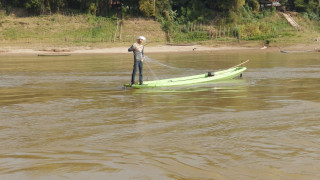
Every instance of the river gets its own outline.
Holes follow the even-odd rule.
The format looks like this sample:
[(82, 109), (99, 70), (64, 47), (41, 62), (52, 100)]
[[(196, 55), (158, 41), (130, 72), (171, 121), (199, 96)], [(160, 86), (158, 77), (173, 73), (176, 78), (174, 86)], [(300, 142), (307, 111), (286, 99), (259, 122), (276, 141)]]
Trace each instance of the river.
[[(123, 89), (122, 84), (130, 82), (132, 68), (132, 54), (84, 55), (74, 55), (66, 57), (1, 56), (0, 61), (0, 179), (33, 179), (135, 179), (139, 180), (150, 179), (167, 180), (171, 179), (266, 180), (300, 179), (316, 180), (320, 178), (320, 53), (293, 53), (285, 54), (278, 52), (209, 52), (205, 53), (179, 53), (149, 54), (150, 58), (174, 68), (163, 67), (151, 61), (144, 65), (144, 75), (146, 79), (177, 77), (218, 70), (234, 66), (245, 60), (250, 59), (242, 78), (223, 82), (165, 88), (143, 89)], [(148, 64), (156, 77), (148, 69)]]

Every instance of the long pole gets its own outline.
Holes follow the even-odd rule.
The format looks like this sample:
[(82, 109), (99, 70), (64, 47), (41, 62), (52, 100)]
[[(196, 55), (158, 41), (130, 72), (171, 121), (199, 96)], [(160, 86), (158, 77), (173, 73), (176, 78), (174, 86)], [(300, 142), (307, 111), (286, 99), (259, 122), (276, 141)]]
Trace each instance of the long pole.
[(156, 14), (156, 13), (155, 6), (156, 8), (155, 4), (155, 0), (154, 1), (154, 14)]
[(230, 68), (230, 69), (233, 68), (237, 67), (246, 63), (250, 61), (249, 59), (237, 65)]
[(118, 16), (117, 18), (117, 24), (115, 33), (113, 38), (113, 42), (115, 42), (118, 29), (119, 24), (118, 20)]

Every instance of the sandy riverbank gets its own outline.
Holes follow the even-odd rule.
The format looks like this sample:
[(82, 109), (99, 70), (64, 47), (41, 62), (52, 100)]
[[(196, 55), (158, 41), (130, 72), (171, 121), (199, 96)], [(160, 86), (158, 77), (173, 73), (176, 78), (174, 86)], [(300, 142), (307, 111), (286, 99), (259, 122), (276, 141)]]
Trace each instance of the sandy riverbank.
[[(161, 53), (184, 52), (195, 52), (193, 53), (202, 52), (229, 51), (250, 51), (273, 52), (278, 52), (281, 50), (290, 50), (294, 51), (301, 50), (307, 50), (318, 51), (318, 46), (312, 45), (297, 45), (286, 47), (267, 47), (263, 46), (259, 47), (252, 47), (230, 46), (225, 46), (217, 47), (196, 45), (184, 46), (178, 46), (164, 45), (162, 46), (149, 46), (145, 48), (145, 53)], [(119, 54), (124, 53), (128, 53), (128, 47), (99, 48), (83, 47), (76, 47), (60, 48), (52, 47), (46, 48), (32, 49), (12, 47), (4, 47), (0, 49), (0, 55), (6, 56), (7, 55), (44, 55), (48, 54), (52, 55), (67, 54), (106, 54), (117, 53)]]
[[(128, 47), (124, 47), (102, 48), (80, 47), (59, 48), (51, 47), (53, 48), (37, 49), (29, 49), (12, 47), (8, 47), (0, 49), (0, 54), (5, 55), (26, 55), (49, 54), (99, 54), (122, 53), (128, 53)], [(213, 51), (236, 50), (245, 50), (256, 49), (258, 48), (238, 47), (213, 47), (196, 45), (186, 46), (173, 46), (165, 45), (161, 46), (145, 47), (145, 53), (160, 53), (169, 52), (167, 53), (174, 52), (194, 52)]]

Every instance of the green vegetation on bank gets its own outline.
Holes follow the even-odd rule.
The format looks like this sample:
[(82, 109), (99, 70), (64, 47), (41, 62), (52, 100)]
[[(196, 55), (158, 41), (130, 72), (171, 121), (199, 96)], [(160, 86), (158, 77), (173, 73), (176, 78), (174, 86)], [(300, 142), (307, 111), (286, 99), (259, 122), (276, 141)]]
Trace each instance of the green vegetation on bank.
[[(35, 15), (39, 15), (64, 12), (79, 13), (88, 13), (99, 16), (109, 16), (121, 12), (127, 15), (134, 16), (154, 17), (160, 14), (163, 15), (171, 11), (177, 11), (177, 15), (182, 21), (206, 20), (210, 20), (212, 16), (218, 13), (222, 13), (228, 16), (233, 13), (240, 11), (244, 5), (250, 6), (255, 13), (259, 12), (259, 0), (226, 0), (224, 1), (210, 0), (134, 0), (0, 0), (0, 8), (5, 9), (9, 14), (15, 8), (22, 8), (26, 10), (31, 14)], [(319, 17), (320, 11), (320, 0), (278, 0), (279, 3), (285, 6), (288, 10), (307, 13), (312, 17)]]
[(80, 44), (102, 42), (111, 42), (113, 38), (116, 27), (116, 19), (90, 16), (83, 15), (71, 16), (57, 15), (49, 15), (43, 16), (22, 18), (8, 17), (1, 20), (0, 24), (0, 28), (2, 32), (0, 35), (3, 43), (11, 43), (13, 42), (18, 44), (21, 43), (56, 44), (67, 44), (72, 42), (72, 44)]
[(195, 42), (207, 44), (218, 42), (235, 42), (252, 41), (285, 43), (304, 42), (308, 43), (317, 38), (320, 31), (319, 15), (320, 7), (320, 0), (310, 0), (306, 1), (296, 0), (280, 0), (281, 5), (286, 5), (286, 9), (300, 11), (292, 15), (303, 28), (300, 32), (291, 27), (281, 14), (273, 8), (259, 9), (259, 0), (233, 0), (223, 1), (205, 0), (201, 1), (193, 0), (189, 1), (181, 0), (59, 0), (0, 0), (0, 41), (4, 44), (43, 44), (80, 46), (93, 44), (114, 46), (118, 43), (132, 42), (135, 37), (142, 34), (148, 37), (148, 41), (152, 43), (186, 43)]
[(138, 36), (142, 34), (148, 37), (148, 42), (159, 43), (166, 43), (165, 34), (161, 28), (160, 24), (151, 19), (140, 19), (120, 20), (116, 18), (97, 17), (89, 14), (69, 16), (58, 14), (52, 15), (45, 15), (33, 17), (26, 17), (22, 18), (9, 16), (4, 17), (0, 21), (0, 36), (1, 46), (6, 46), (23, 45), (27, 47), (34, 46), (48, 46), (52, 45), (57, 46), (106, 46), (111, 47), (120, 45), (124, 43), (131, 43)]
[(202, 44), (236, 43), (248, 41), (262, 43), (267, 42), (280, 44), (311, 43), (317, 38), (319, 38), (320, 26), (318, 21), (308, 19), (302, 14), (293, 14), (295, 20), (303, 27), (303, 31), (298, 31), (291, 26), (289, 24), (280, 13), (266, 11), (264, 15), (257, 16), (250, 14), (240, 22), (236, 24), (215, 24), (195, 23), (183, 24), (173, 23), (170, 32), (170, 40), (163, 29), (163, 25), (152, 19), (140, 18), (121, 19), (113, 18), (99, 17), (87, 14), (70, 16), (58, 14), (19, 18), (20, 17), (6, 16), (0, 19), (0, 36), (1, 46), (5, 46), (24, 45), (25, 47), (36, 46), (86, 46), (105, 47), (120, 46), (125, 44), (129, 44), (139, 35), (144, 34), (148, 39), (147, 43), (158, 44), (164, 44), (168, 42), (177, 43), (190, 43), (194, 42)]
[(110, 18), (102, 18), (90, 16), (72, 16), (53, 15), (49, 16), (45, 16), (25, 18), (7, 18), (1, 21), (2, 33), (0, 37), (5, 40), (16, 40), (23, 39), (34, 38), (38, 37), (39, 41), (52, 41), (60, 39), (64, 41), (73, 41), (75, 42), (80, 41), (84, 42), (88, 41), (92, 42), (101, 41), (111, 41), (113, 36), (112, 32), (116, 31), (115, 30), (115, 20)]

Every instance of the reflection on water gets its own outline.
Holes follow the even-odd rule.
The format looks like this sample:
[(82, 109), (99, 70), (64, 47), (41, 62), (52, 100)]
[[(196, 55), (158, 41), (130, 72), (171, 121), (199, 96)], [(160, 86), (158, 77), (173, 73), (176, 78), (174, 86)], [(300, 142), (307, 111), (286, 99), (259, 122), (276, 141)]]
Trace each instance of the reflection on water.
[[(320, 72), (320, 55), (316, 53), (287, 54), (273, 53), (232, 53), (176, 54), (150, 54), (149, 56), (171, 66), (182, 69), (171, 70), (149, 63), (159, 78), (165, 78), (196, 74), (210, 70), (214, 71), (230, 67), (245, 59), (251, 60), (242, 79), (189, 86), (147, 89), (122, 89), (122, 84), (129, 82), (132, 68), (132, 55), (111, 55), (56, 57), (2, 57), (0, 63), (0, 179), (161, 179), (300, 179), (319, 179), (320, 147), (320, 125), (319, 121), (320, 111)], [(154, 77), (145, 69), (146, 80)]]

